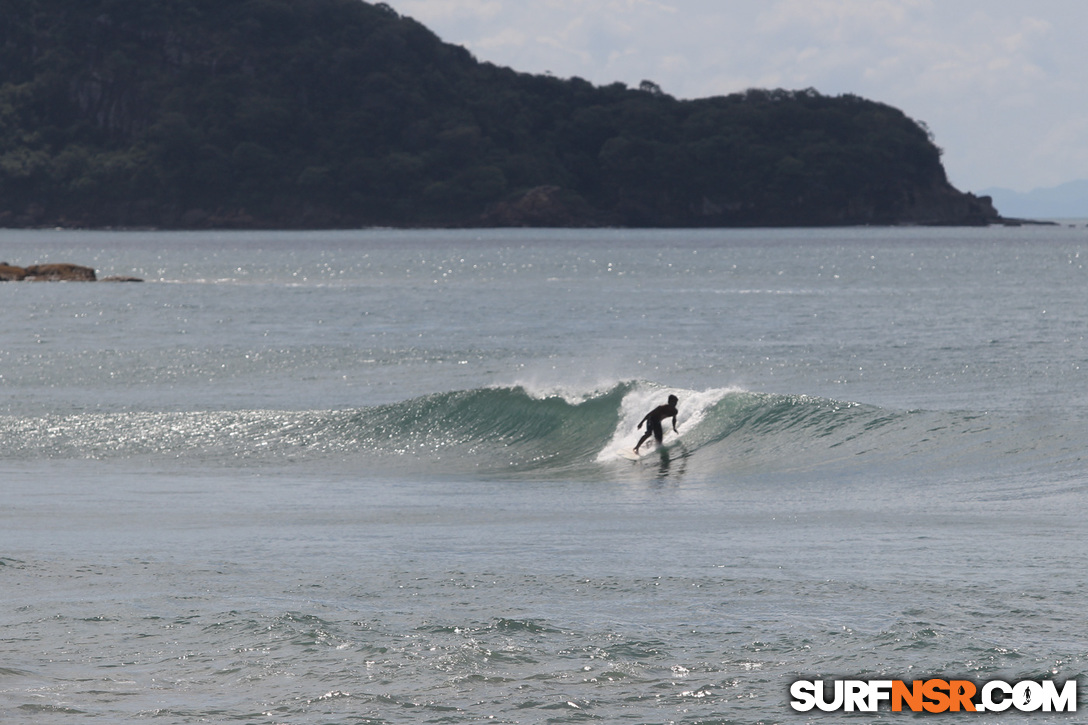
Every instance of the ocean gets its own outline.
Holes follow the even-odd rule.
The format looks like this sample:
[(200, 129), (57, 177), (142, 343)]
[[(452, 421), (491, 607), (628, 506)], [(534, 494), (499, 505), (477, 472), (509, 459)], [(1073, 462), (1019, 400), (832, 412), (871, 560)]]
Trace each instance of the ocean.
[[(1088, 227), (1077, 225), (988, 228), (862, 228), (806, 230), (378, 230), (323, 232), (0, 231), (0, 258), (13, 264), (71, 262), (145, 283), (0, 283), (0, 720), (4, 723), (136, 722), (322, 725), (398, 723), (898, 723), (914, 718), (909, 712), (797, 711), (791, 704), (794, 681), (967, 679), (975, 683), (1085, 680), (1088, 663)], [(634, 462), (619, 455), (639, 440), (638, 420), (673, 393), (679, 397), (678, 430)], [(1083, 713), (1012, 711), (959, 715), (971, 723), (1075, 723)]]

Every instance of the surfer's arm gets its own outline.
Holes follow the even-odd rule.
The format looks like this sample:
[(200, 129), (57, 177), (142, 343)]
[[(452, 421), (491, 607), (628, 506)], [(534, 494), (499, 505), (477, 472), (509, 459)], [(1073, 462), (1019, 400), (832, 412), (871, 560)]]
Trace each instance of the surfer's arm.
[(649, 416), (649, 414), (643, 418), (637, 425), (637, 429), (641, 429), (644, 423), (648, 420)]
[(673, 416), (672, 417), (672, 427), (674, 431), (674, 432), (678, 434), (678, 431), (676, 423), (677, 421), (677, 416), (675, 415)]

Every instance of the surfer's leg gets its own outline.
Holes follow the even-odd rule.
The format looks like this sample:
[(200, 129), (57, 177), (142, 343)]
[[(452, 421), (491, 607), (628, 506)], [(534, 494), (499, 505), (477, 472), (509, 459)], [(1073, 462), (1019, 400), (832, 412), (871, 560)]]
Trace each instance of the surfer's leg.
[(656, 420), (651, 421), (651, 427), (652, 433), (658, 445), (661, 445), (663, 441), (663, 430), (660, 421)]
[(651, 431), (648, 429), (636, 445), (634, 449), (635, 453), (638, 453), (639, 449), (644, 442), (652, 435)]

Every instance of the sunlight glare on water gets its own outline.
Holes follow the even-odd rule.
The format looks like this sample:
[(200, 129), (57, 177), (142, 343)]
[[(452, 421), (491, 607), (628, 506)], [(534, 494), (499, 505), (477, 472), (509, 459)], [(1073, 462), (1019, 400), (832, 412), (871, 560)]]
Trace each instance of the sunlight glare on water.
[[(1088, 236), (1082, 228), (1009, 229), (629, 230), (511, 230), (185, 233), (0, 231), (0, 257), (18, 263), (69, 261), (148, 280), (143, 284), (0, 284), (8, 321), (0, 348), (0, 474), (5, 500), (0, 514), (0, 722), (37, 724), (93, 718), (109, 721), (296, 723), (840, 722), (843, 713), (797, 713), (789, 707), (789, 684), (797, 679), (963, 677), (978, 681), (1083, 678), (1088, 643), (1078, 627), (1086, 602), (1086, 333)], [(666, 425), (665, 447), (633, 462), (615, 454), (639, 440), (638, 420), (673, 393), (679, 396), (678, 437)], [(972, 716), (977, 722), (1071, 723), (1069, 713)]]

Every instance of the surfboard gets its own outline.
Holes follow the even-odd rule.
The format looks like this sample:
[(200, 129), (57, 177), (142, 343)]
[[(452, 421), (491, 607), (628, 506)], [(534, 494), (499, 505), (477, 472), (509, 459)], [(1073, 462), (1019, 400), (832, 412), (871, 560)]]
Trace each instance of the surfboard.
[(686, 454), (686, 448), (680, 438), (677, 437), (661, 445), (655, 445), (651, 443), (644, 444), (639, 453), (635, 453), (631, 447), (620, 447), (615, 449), (615, 453), (617, 457), (631, 461), (641, 461), (650, 455), (655, 453), (664, 458), (669, 457), (671, 451), (678, 449)]

